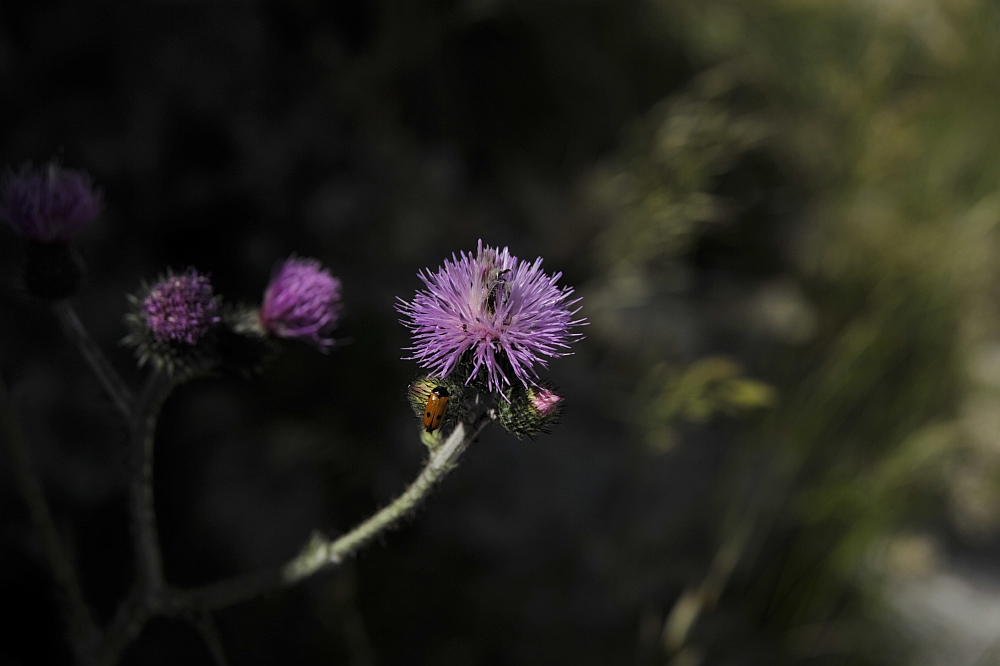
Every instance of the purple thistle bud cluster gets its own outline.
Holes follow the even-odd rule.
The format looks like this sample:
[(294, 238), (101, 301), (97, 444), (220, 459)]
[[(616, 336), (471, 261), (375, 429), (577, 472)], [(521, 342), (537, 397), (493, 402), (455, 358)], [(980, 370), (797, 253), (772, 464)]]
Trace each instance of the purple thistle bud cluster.
[(192, 267), (183, 273), (169, 276), (152, 286), (141, 305), (148, 328), (157, 341), (196, 345), (220, 319), (219, 312), (220, 304), (214, 293), (208, 276), (200, 274)]
[(510, 254), (508, 248), (494, 249), (479, 242), (476, 253), (454, 255), (435, 272), (422, 271), (418, 274), (425, 286), (409, 302), (400, 300), (396, 307), (403, 317), (401, 322), (412, 332), (411, 358), (434, 377), (473, 386), (491, 395), (497, 404), (500, 423), (519, 437), (541, 431), (557, 416), (562, 398), (540, 381), (538, 367), (547, 367), (548, 360), (568, 354), (569, 345), (582, 337), (574, 328), (587, 322), (577, 317), (579, 299), (572, 299), (573, 288), (556, 285), (562, 273), (547, 275), (541, 268), (541, 257), (530, 263)]
[(15, 232), (27, 239), (43, 243), (64, 242), (68, 241), (97, 218), (103, 209), (102, 196), (85, 172), (63, 168), (54, 162), (44, 167), (36, 169), (27, 164), (16, 173), (8, 171), (0, 185), (0, 215)]
[(260, 323), (263, 329), (272, 335), (283, 338), (298, 339), (312, 343), (322, 351), (327, 351), (335, 344), (331, 334), (337, 324), (342, 306), (340, 281), (323, 268), (318, 260), (293, 257), (284, 262), (275, 272), (265, 292), (259, 315)]
[(183, 374), (213, 368), (247, 375), (261, 371), (277, 350), (274, 338), (303, 339), (325, 352), (334, 344), (330, 335), (337, 322), (341, 308), (340, 282), (316, 260), (291, 257), (277, 269), (265, 291), (263, 304), (259, 308), (247, 306), (222, 306), (222, 297), (215, 295), (210, 278), (191, 267), (180, 273), (170, 273), (151, 286), (145, 286), (140, 294), (130, 297), (134, 309), (125, 319), (131, 331), (123, 342), (134, 347), (141, 366), (151, 360), (156, 367), (170, 374)]
[(538, 377), (536, 366), (546, 367), (549, 359), (565, 355), (570, 343), (582, 337), (570, 329), (585, 323), (584, 319), (573, 319), (580, 309), (571, 309), (580, 299), (570, 300), (573, 288), (556, 286), (561, 273), (548, 276), (541, 269), (541, 257), (531, 263), (519, 260), (505, 248), (499, 251), (479, 242), (477, 253), (454, 256), (434, 273), (422, 271), (418, 274), (427, 289), (417, 293), (411, 302), (401, 301), (396, 308), (404, 317), (402, 323), (412, 331), (412, 359), (435, 376), (447, 377), (464, 362), (472, 363), (465, 383), (471, 382), (483, 373), (487, 390), (498, 393), (516, 380), (526, 387), (535, 384)]

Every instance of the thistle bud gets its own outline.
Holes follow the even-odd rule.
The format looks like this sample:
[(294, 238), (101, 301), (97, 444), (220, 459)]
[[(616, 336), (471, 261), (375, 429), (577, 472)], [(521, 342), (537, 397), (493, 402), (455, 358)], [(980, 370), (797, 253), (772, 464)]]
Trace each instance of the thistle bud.
[(551, 387), (542, 385), (525, 388), (520, 386), (511, 387), (504, 394), (504, 399), (498, 400), (497, 413), (498, 421), (506, 430), (520, 439), (526, 436), (533, 439), (536, 434), (550, 432), (549, 427), (557, 422), (561, 412), (562, 398)]
[(151, 362), (157, 369), (170, 375), (189, 373), (206, 367), (212, 360), (216, 343), (215, 329), (220, 320), (221, 297), (215, 296), (209, 278), (191, 268), (180, 274), (170, 272), (152, 286), (144, 285), (140, 293), (128, 297), (133, 310), (125, 318), (129, 333), (122, 343), (133, 346), (140, 366)]
[(423, 375), (414, 380), (408, 387), (407, 396), (414, 415), (422, 419), (428, 402), (434, 390), (440, 387), (445, 389), (449, 398), (448, 409), (443, 423), (453, 422), (463, 415), (465, 386), (448, 378), (442, 379), (426, 375)]

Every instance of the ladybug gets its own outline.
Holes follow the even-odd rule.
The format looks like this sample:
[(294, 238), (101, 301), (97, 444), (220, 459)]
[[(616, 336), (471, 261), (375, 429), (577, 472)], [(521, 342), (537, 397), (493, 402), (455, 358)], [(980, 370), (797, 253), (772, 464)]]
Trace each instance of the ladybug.
[(438, 386), (432, 390), (428, 397), (428, 400), (424, 410), (423, 420), (423, 424), (427, 432), (431, 432), (437, 429), (440, 425), (445, 415), (450, 398), (448, 390), (443, 386)]

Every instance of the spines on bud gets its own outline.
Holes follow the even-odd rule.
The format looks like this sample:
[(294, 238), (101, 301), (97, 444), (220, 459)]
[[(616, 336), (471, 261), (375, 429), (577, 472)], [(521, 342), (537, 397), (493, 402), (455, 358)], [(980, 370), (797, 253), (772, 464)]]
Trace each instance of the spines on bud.
[(549, 427), (555, 424), (560, 416), (563, 398), (552, 387), (546, 383), (540, 386), (525, 387), (516, 385), (504, 392), (504, 399), (497, 401), (497, 415), (499, 423), (509, 432), (520, 439), (524, 437), (534, 438), (537, 434), (550, 432)]

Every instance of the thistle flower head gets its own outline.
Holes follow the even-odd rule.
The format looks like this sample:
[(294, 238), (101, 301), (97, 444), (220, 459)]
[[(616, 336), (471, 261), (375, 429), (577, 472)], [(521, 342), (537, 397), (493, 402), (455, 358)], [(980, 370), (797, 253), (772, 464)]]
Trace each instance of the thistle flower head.
[(331, 334), (337, 323), (341, 309), (341, 282), (324, 269), (318, 260), (293, 257), (285, 261), (275, 272), (265, 292), (263, 303), (260, 309), (260, 321), (263, 328), (275, 336), (309, 341), (322, 350), (328, 350), (334, 343)]
[(507, 248), (499, 250), (485, 246), (480, 239), (476, 255), (464, 253), (445, 262), (437, 272), (422, 271), (418, 274), (427, 290), (418, 291), (411, 302), (400, 301), (396, 308), (404, 317), (402, 323), (412, 331), (411, 358), (435, 376), (446, 377), (456, 369), (465, 356), (471, 365), (466, 384), (483, 372), (488, 390), (500, 392), (515, 379), (526, 387), (537, 383), (536, 365), (547, 366), (548, 359), (565, 355), (570, 343), (582, 336), (570, 330), (586, 321), (573, 318), (579, 309), (570, 309), (580, 299), (570, 300), (573, 288), (555, 285), (562, 274), (547, 275), (541, 270), (542, 258), (529, 263), (511, 255)]
[(218, 299), (214, 296), (211, 283), (206, 275), (199, 274), (193, 267), (180, 274), (169, 275), (151, 287), (141, 304), (147, 327), (158, 342), (172, 342), (196, 345), (220, 319)]
[(47, 243), (68, 241), (97, 218), (103, 207), (100, 192), (95, 189), (89, 176), (83, 171), (64, 169), (54, 162), (44, 167), (35, 169), (28, 165), (23, 166), (18, 172), (8, 171), (0, 184), (0, 215), (16, 233), (31, 240)]

